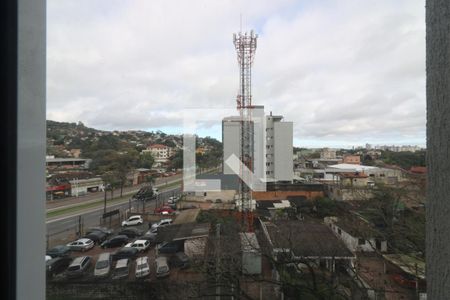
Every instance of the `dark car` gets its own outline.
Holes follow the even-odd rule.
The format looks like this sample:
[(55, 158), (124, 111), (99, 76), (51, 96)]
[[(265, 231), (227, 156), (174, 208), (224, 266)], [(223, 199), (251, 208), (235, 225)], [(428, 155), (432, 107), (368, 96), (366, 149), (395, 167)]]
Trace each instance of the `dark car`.
[(135, 238), (143, 235), (143, 231), (136, 228), (127, 228), (123, 229), (117, 234), (121, 235), (125, 235), (130, 238)]
[(56, 257), (51, 259), (46, 262), (46, 273), (47, 277), (52, 277), (62, 272), (67, 269), (68, 266), (72, 263), (73, 259), (72, 257), (68, 256), (64, 256), (60, 257)]
[(57, 257), (68, 256), (70, 255), (72, 251), (71, 248), (65, 245), (58, 245), (46, 251), (46, 255), (48, 255), (52, 257), (53, 258)]
[(108, 236), (110, 236), (113, 232), (112, 230), (105, 227), (91, 227), (87, 229), (85, 233), (86, 235), (96, 231), (99, 231), (107, 235)]
[(121, 248), (112, 254), (112, 259), (115, 261), (121, 259), (127, 258), (131, 259), (135, 259), (137, 256), (139, 252), (140, 251), (136, 248), (128, 247), (125, 247)]
[(178, 267), (182, 269), (188, 268), (189, 266), (189, 259), (187, 255), (183, 252), (178, 252), (170, 258), (169, 263), (171, 267)]
[(171, 254), (177, 253), (178, 252), (183, 251), (183, 249), (184, 241), (174, 241), (170, 242), (164, 242), (160, 244), (157, 245), (157, 249), (158, 253)]
[(106, 240), (107, 236), (108, 235), (100, 231), (92, 231), (84, 236), (84, 238), (86, 238), (90, 239), (96, 244), (100, 244), (104, 241)]
[(118, 235), (114, 237), (101, 243), (101, 248), (110, 248), (122, 246), (126, 245), (129, 241), (129, 238), (125, 235)]
[(148, 240), (150, 243), (150, 245), (155, 245), (156, 243), (156, 241), (157, 235), (152, 233), (147, 233), (142, 236), (138, 238), (141, 240)]

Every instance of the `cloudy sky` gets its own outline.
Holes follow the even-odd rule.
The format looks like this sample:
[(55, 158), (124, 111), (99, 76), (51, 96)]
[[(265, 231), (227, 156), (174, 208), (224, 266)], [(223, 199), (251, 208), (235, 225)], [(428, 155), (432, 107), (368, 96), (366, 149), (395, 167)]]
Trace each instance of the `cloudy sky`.
[[(259, 36), (253, 70), (253, 103), (265, 105), (266, 111), (285, 116), (285, 120), (294, 122), (294, 145), (302, 147), (343, 147), (370, 144), (410, 144), (425, 145), (425, 0), (276, 0), (180, 1), (162, 0), (47, 0), (47, 119), (68, 122), (82, 121), (87, 126), (105, 130), (161, 130), (171, 133), (181, 133), (183, 110), (194, 108), (213, 109), (234, 108), (238, 87), (238, 69), (232, 34), (239, 31), (242, 16), (242, 30), (254, 30)], [(217, 123), (198, 128), (200, 134), (221, 138), (220, 121), (219, 117)]]

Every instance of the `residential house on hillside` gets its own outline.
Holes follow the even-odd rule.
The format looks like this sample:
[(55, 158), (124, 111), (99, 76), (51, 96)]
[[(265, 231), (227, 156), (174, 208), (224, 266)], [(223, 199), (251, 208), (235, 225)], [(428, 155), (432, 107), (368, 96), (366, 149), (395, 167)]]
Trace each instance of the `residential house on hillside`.
[(354, 164), (358, 165), (361, 164), (361, 159), (360, 155), (344, 155), (343, 158), (343, 163), (348, 164)]
[(141, 153), (151, 153), (155, 160), (155, 167), (160, 166), (168, 162), (170, 157), (173, 155), (173, 148), (160, 144), (152, 144), (142, 151)]

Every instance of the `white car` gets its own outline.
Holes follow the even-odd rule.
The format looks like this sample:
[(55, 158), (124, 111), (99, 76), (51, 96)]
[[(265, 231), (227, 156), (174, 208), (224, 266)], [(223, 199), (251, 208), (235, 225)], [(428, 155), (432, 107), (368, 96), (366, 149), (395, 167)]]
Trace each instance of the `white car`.
[(136, 225), (140, 225), (144, 222), (141, 216), (139, 215), (133, 215), (135, 216), (130, 216), (127, 220), (123, 221), (122, 224), (123, 227)]
[(136, 259), (135, 277), (138, 278), (142, 278), (149, 275), (150, 273), (150, 267), (148, 261), (148, 257), (146, 256), (142, 257), (140, 257)]
[(168, 203), (169, 204), (175, 204), (179, 199), (179, 197), (175, 196), (171, 196), (170, 198), (169, 196)]
[(47, 255), (45, 255), (45, 261), (51, 260), (53, 258), (51, 256)]
[(139, 250), (139, 252), (143, 252), (147, 251), (150, 246), (150, 241), (148, 240), (137, 240), (133, 242), (132, 242), (130, 246), (130, 247), (135, 248)]
[(71, 250), (76, 251), (81, 251), (83, 252), (88, 250), (94, 247), (94, 242), (90, 239), (86, 238), (82, 238), (77, 240), (67, 244), (67, 245)]

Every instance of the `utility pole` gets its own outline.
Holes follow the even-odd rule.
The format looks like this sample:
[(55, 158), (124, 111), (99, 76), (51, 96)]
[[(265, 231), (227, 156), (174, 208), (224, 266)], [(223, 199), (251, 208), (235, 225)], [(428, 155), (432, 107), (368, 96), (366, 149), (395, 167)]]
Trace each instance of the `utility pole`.
[(104, 186), (104, 215), (106, 212), (106, 208), (107, 192), (107, 186)]

